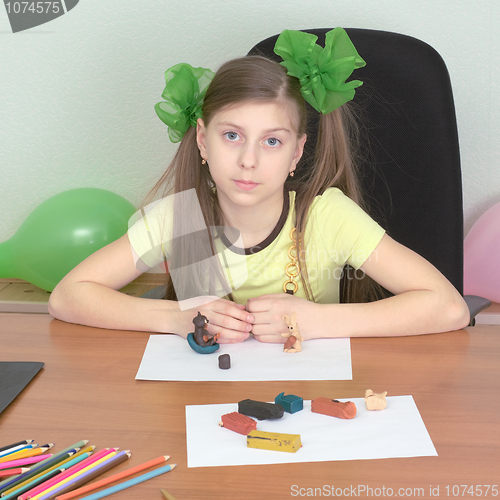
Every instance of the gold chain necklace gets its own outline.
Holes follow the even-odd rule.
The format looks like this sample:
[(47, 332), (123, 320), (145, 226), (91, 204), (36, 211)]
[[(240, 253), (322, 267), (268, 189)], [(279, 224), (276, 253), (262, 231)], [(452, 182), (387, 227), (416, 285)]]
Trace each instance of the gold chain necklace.
[[(288, 278), (283, 284), (283, 290), (284, 292), (292, 295), (296, 293), (298, 289), (298, 284), (295, 280), (300, 273), (300, 268), (299, 264), (296, 234), (296, 229), (294, 226), (290, 232), (289, 236), (293, 243), (288, 250), (288, 257), (292, 260), (285, 266), (285, 273)], [(293, 285), (293, 289), (288, 287), (289, 284)], [(299, 242), (301, 241), (299, 238)]]

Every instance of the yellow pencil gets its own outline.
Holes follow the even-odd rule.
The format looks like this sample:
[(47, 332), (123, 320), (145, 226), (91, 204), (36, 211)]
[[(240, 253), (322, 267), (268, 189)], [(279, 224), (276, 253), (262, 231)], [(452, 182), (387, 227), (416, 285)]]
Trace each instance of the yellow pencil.
[(161, 489), (161, 492), (165, 500), (177, 500), (172, 495), (165, 490), (163, 489)]

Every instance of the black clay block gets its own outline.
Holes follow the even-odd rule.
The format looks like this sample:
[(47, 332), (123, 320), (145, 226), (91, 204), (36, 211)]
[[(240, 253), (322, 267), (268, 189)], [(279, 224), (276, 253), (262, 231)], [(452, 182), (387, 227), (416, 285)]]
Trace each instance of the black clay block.
[(276, 404), (257, 401), (246, 399), (248, 400), (243, 400), (238, 403), (238, 412), (251, 417), (257, 418), (258, 420), (271, 419), (277, 419), (282, 418), (284, 412), (284, 408), (280, 404)]

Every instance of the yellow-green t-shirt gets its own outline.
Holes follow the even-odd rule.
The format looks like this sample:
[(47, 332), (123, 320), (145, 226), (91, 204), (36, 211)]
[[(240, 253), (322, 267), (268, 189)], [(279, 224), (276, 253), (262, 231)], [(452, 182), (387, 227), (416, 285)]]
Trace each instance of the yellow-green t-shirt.
[[(357, 271), (372, 254), (386, 232), (354, 202), (336, 188), (329, 188), (321, 196), (317, 196), (310, 207), (304, 238), (304, 253), (309, 281), (315, 302), (322, 303), (338, 303), (340, 277), (346, 263)], [(286, 265), (291, 262), (288, 251), (292, 243), (290, 234), (294, 226), (295, 216), (294, 212), (295, 192), (291, 191), (289, 195), (289, 211), (283, 226), (275, 238), (264, 248), (253, 253), (251, 248), (246, 253), (241, 249), (221, 244), (217, 245), (221, 264), (228, 282), (232, 284), (232, 296), (237, 303), (246, 303), (247, 299), (265, 294), (283, 293), (283, 284), (288, 278), (285, 272)], [(164, 214), (165, 205), (160, 203), (148, 214), (146, 223), (141, 219), (129, 228), (128, 235), (133, 249), (140, 256), (149, 254), (147, 265), (151, 267), (169, 257), (168, 244), (158, 245), (162, 239), (161, 234), (171, 234), (170, 230), (161, 227), (169, 217)], [(300, 276), (294, 279), (298, 285), (297, 296), (305, 298), (304, 288)], [(162, 217), (157, 213), (163, 209)], [(294, 273), (295, 269), (290, 267), (290, 272)], [(150, 251), (154, 247), (156, 251)]]

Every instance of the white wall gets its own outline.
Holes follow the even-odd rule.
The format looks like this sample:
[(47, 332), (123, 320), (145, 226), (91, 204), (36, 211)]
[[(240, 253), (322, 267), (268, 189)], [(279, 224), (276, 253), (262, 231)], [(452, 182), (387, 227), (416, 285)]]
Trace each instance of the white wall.
[(447, 64), (453, 84), (458, 118), (462, 157), (466, 232), (487, 208), (500, 201), (499, 147), (500, 113), (500, 2), (496, 0), (275, 0), (163, 0), (80, 0), (79, 4), (64, 16), (33, 29), (13, 34), (4, 9), (0, 10), (0, 242), (12, 236), (25, 218), (37, 205), (54, 194), (74, 187), (91, 186), (113, 190), (137, 205), (175, 152), (166, 135), (166, 128), (155, 115), (153, 105), (161, 99), (164, 70), (179, 61), (215, 69), (226, 59), (243, 55), (257, 42), (286, 28), (294, 29), (343, 26), (395, 31), (422, 39), (438, 50)]

